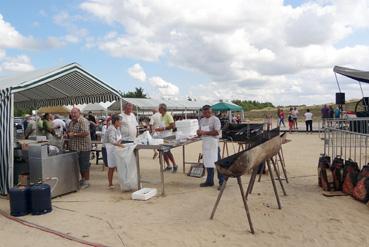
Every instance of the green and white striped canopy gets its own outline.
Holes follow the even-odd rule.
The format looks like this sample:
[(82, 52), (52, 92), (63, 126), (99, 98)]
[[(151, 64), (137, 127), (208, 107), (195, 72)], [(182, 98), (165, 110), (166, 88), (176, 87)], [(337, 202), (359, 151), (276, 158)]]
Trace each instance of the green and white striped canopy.
[(14, 141), (13, 132), (13, 122), (12, 118), (14, 107), (35, 109), (46, 106), (53, 106), (94, 103), (112, 101), (120, 99), (120, 93), (85, 70), (78, 63), (73, 63), (60, 67), (33, 71), (24, 73), (20, 73), (13, 77), (4, 78), (0, 78), (0, 177), (0, 194), (7, 194), (8, 190), (13, 184), (13, 145)]
[(16, 107), (38, 108), (45, 106), (71, 105), (78, 104), (113, 101), (119, 99), (120, 93), (83, 69), (76, 62), (65, 66), (45, 70), (41, 70), (18, 74), (14, 77), (8, 78), (0, 78), (0, 89), (10, 88), (14, 96), (14, 103)]

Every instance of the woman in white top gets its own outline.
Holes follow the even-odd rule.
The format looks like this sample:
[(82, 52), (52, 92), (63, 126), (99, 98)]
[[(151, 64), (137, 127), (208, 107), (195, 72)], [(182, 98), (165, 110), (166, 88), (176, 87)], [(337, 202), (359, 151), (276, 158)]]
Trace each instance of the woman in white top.
[(107, 153), (108, 169), (108, 180), (109, 184), (108, 187), (109, 189), (113, 189), (114, 187), (112, 183), (114, 171), (116, 169), (116, 165), (115, 152), (116, 146), (119, 147), (125, 147), (123, 146), (125, 145), (121, 144), (122, 138), (120, 128), (122, 124), (121, 119), (119, 115), (113, 115), (111, 121), (113, 123), (109, 126), (104, 135), (104, 139), (103, 142), (105, 145)]
[(311, 110), (307, 109), (305, 114), (303, 115), (305, 116), (306, 130), (307, 133), (310, 132), (312, 133), (312, 122), (313, 114), (309, 111)]

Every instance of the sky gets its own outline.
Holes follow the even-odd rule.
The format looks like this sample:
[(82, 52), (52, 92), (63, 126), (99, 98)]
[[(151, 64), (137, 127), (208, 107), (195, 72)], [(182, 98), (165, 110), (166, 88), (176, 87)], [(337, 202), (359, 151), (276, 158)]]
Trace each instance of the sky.
[[(0, 0), (0, 76), (8, 76), (15, 73), (58, 66), (76, 62), (93, 74), (115, 88), (124, 92), (140, 87), (152, 98), (184, 99), (188, 97), (209, 101), (237, 99), (246, 100), (269, 101), (276, 105), (320, 104), (333, 101), (338, 89), (333, 71), (334, 64), (369, 71), (369, 0), (318, 0), (314, 1), (294, 0), (140, 0), (71, 0), (57, 1), (35, 0)], [(340, 85), (347, 98), (361, 98), (359, 83), (338, 75)], [(368, 93), (368, 86), (363, 85), (364, 94)]]

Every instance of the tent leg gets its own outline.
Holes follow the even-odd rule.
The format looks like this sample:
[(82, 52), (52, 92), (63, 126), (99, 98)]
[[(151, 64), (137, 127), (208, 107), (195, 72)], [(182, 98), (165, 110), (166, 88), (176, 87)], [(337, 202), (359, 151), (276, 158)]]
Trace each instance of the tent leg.
[(11, 159), (8, 169), (8, 184), (9, 188), (14, 186), (14, 151), (13, 147), (15, 139), (14, 141), (14, 95), (12, 92), (11, 97), (11, 111), (10, 109), (11, 115), (10, 131), (11, 137), (11, 141), (9, 151), (10, 149), (10, 161)]
[(120, 113), (124, 112), (123, 111), (123, 104), (122, 106), (123, 102), (122, 97), (120, 97)]

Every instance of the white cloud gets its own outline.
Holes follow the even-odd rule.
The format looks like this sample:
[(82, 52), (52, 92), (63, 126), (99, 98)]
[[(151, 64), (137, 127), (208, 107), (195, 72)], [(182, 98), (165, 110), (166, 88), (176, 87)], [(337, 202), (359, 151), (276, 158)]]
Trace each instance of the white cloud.
[(37, 47), (38, 46), (37, 42), (34, 38), (30, 37), (26, 37), (22, 35), (9, 23), (4, 20), (2, 15), (0, 14), (0, 49), (12, 48), (33, 49)]
[(146, 81), (146, 74), (144, 70), (143, 69), (140, 64), (135, 64), (127, 70), (129, 71), (128, 72), (131, 77), (142, 82)]
[(34, 69), (34, 68), (29, 57), (25, 55), (9, 56), (7, 55), (6, 50), (11, 48), (22, 49), (35, 49), (38, 45), (37, 41), (31, 37), (25, 37), (14, 28), (10, 23), (5, 21), (0, 13), (0, 38), (1, 36), (0, 43), (0, 71), (19, 72), (29, 71)]
[(0, 48), (0, 60), (4, 59), (6, 56), (6, 54), (5, 50), (1, 50)]
[(25, 55), (18, 55), (20, 56), (12, 57), (8, 57), (3, 60), (5, 61), (0, 62), (0, 71), (20, 72), (32, 71), (34, 68), (29, 57)]
[(154, 98), (172, 98), (170, 99), (177, 98), (178, 95), (179, 97), (179, 87), (174, 84), (165, 80), (158, 76), (154, 76), (147, 79), (147, 76), (144, 70), (140, 64), (134, 64), (133, 66), (128, 69), (128, 74), (133, 78), (139, 81), (144, 82), (148, 82), (150, 86), (149, 87), (148, 92), (150, 92), (150, 96)]
[(152, 77), (148, 80), (150, 84), (156, 88), (159, 92), (161, 97), (170, 97), (179, 95), (179, 88), (175, 85), (171, 83), (164, 80), (160, 77), (154, 76), (156, 77)]
[[(84, 28), (80, 28), (77, 24), (77, 22), (83, 20), (83, 18), (77, 15), (71, 15), (67, 12), (65, 11), (61, 11), (52, 17), (55, 24), (64, 28), (67, 32), (68, 33), (64, 36), (58, 37), (52, 37), (53, 40), (54, 38), (54, 43), (58, 43), (56, 47), (64, 46), (70, 43), (74, 44), (79, 42), (88, 35), (88, 31)], [(58, 41), (55, 40), (58, 39)]]
[(85, 11), (106, 23), (113, 31), (117, 25), (124, 27), (124, 33), (114, 31), (103, 37), (98, 37), (88, 42), (88, 47), (96, 47), (115, 57), (125, 57), (160, 62), (164, 60), (174, 66), (199, 72), (210, 78), (210, 82), (203, 82), (201, 93), (213, 98), (228, 97), (245, 99), (270, 100), (276, 103), (293, 103), (297, 101), (302, 103), (325, 102), (327, 96), (335, 92), (332, 69), (335, 64), (368, 69), (369, 59), (369, 45), (338, 46), (337, 44), (354, 35), (356, 30), (369, 30), (369, 1), (330, 0), (307, 2), (295, 8), (285, 5), (283, 0), (272, 1), (268, 0), (253, 1), (249, 0), (178, 0), (174, 3), (170, 0), (139, 1), (135, 0), (86, 0), (79, 6)]
[(122, 36), (111, 38), (109, 34), (109, 36), (100, 41), (98, 41), (97, 45), (101, 50), (105, 51), (114, 57), (125, 57), (136, 58), (148, 61), (158, 60), (162, 53), (163, 48), (161, 44), (149, 42), (139, 37), (131, 36)]

